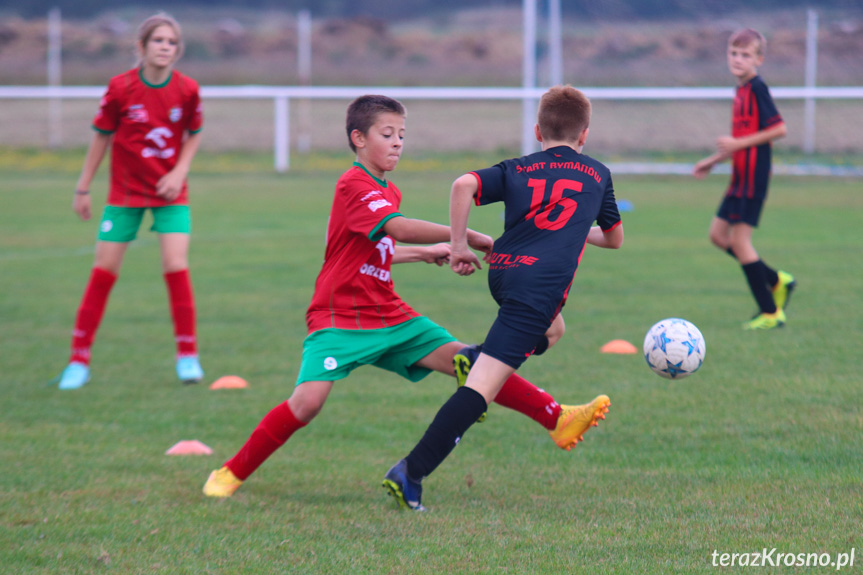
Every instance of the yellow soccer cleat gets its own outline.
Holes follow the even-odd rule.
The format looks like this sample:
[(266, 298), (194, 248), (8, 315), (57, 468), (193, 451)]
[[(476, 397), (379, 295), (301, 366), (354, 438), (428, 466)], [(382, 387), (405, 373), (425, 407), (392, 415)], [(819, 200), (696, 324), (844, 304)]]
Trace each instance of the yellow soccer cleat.
[(211, 473), (203, 488), (203, 493), (207, 496), (224, 498), (231, 497), (236, 490), (244, 482), (237, 478), (228, 467), (224, 466), (221, 469), (215, 470)]
[(610, 400), (607, 395), (600, 395), (588, 404), (576, 406), (563, 405), (555, 429), (548, 432), (557, 446), (568, 451), (575, 447), (579, 441), (583, 441), (583, 435), (591, 427), (598, 426), (599, 420), (605, 420), (605, 414), (609, 412)]
[(773, 298), (777, 309), (784, 311), (788, 304), (788, 302), (793, 291), (796, 286), (796, 282), (793, 276), (783, 271), (778, 271), (778, 282), (772, 289)]
[(765, 313), (761, 313), (749, 321), (744, 323), (743, 326), (743, 330), (767, 330), (781, 327), (785, 325), (786, 317), (784, 312), (779, 308), (775, 313), (771, 314)]

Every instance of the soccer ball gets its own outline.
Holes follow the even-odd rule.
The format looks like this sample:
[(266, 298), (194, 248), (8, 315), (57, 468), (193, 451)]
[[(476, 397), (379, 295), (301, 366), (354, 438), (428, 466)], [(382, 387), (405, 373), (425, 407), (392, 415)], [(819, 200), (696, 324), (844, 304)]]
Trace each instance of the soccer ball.
[(658, 322), (649, 329), (644, 340), (644, 356), (649, 367), (660, 376), (670, 379), (681, 379), (697, 371), (704, 361), (706, 350), (705, 340), (697, 327), (687, 320), (676, 318), (668, 318)]

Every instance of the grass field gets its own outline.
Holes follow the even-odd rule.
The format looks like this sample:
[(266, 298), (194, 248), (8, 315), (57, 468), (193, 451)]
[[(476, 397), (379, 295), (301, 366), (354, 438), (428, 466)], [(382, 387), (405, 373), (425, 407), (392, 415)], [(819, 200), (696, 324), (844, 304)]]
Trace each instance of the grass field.
[[(2, 168), (0, 224), (0, 414), (0, 570), (4, 573), (621, 573), (634, 574), (715, 572), (713, 553), (796, 553), (838, 555), (856, 550), (856, 570), (863, 561), (861, 460), (863, 423), (860, 346), (863, 337), (859, 228), (863, 206), (859, 180), (776, 178), (755, 242), (765, 260), (793, 273), (798, 281), (785, 329), (760, 334), (740, 330), (754, 309), (739, 266), (710, 246), (705, 234), (726, 178), (616, 177), (617, 198), (631, 201), (635, 210), (623, 214), (627, 240), (620, 251), (587, 249), (566, 311), (567, 335), (550, 353), (526, 363), (521, 373), (568, 404), (606, 393), (613, 399), (609, 418), (572, 452), (561, 452), (534, 422), (496, 407), (425, 484), (426, 515), (397, 512), (379, 484), (386, 469), (411, 448), (454, 385), (437, 374), (416, 385), (369, 367), (336, 386), (324, 412), (277, 453), (229, 500), (207, 500), (200, 491), (207, 474), (235, 452), (267, 411), (290, 394), (299, 364), (306, 308), (323, 253), (324, 230), (334, 181), (350, 158), (323, 158), (285, 176), (240, 168), (246, 159), (201, 156), (191, 179), (194, 221), (191, 261), (198, 305), (201, 357), (207, 375), (202, 385), (183, 387), (175, 379), (170, 321), (154, 235), (144, 230), (129, 252), (94, 348), (92, 381), (80, 391), (60, 392), (52, 381), (65, 365), (74, 315), (91, 265), (96, 223), (80, 224), (69, 208), (81, 156), (40, 163), (38, 159)], [(397, 289), (409, 303), (464, 341), (481, 341), (496, 312), (482, 273), (464, 279), (436, 266), (414, 264), (393, 270)], [(640, 356), (603, 355), (598, 348), (610, 339), (625, 339), (639, 346), (649, 325), (666, 316), (683, 316), (698, 325), (707, 340), (707, 359), (699, 374), (671, 383), (652, 374)], [(446, 221), (448, 184), (464, 169), (486, 165), (492, 158), (477, 158), (477, 165), (406, 161), (392, 177), (406, 194), (401, 208), (408, 216)], [(198, 439), (214, 449), (213, 456), (170, 457), (164, 451), (183, 439)], [(497, 236), (502, 226), (500, 209), (488, 207), (473, 212), (471, 226)], [(209, 382), (226, 374), (242, 375), (251, 384), (248, 390), (209, 391)], [(786, 573), (837, 570), (779, 565), (764, 571)], [(104, 198), (104, 174), (93, 196)]]

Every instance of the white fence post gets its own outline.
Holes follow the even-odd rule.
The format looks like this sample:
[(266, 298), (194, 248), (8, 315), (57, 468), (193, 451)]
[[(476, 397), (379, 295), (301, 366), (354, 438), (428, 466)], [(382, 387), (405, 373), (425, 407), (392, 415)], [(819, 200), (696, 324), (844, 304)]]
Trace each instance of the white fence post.
[[(309, 86), (311, 82), (312, 56), (312, 19), (310, 10), (301, 10), (298, 14), (297, 20), (298, 36), (298, 81), (300, 86)], [(296, 148), (299, 153), (308, 153), (311, 148), (311, 130), (309, 123), (311, 102), (307, 99), (299, 99), (298, 104), (298, 114)]]
[[(50, 87), (60, 87), (62, 80), (62, 65), (61, 60), (62, 38), (62, 24), (60, 8), (55, 7), (49, 11), (48, 18), (47, 82)], [(62, 99), (52, 97), (49, 101), (49, 147), (58, 148), (62, 142)]]
[[(818, 12), (810, 8), (807, 12), (807, 31), (806, 54), (805, 87), (814, 90), (816, 84), (817, 68)], [(814, 96), (809, 96), (805, 99), (804, 108), (804, 125), (803, 150), (805, 154), (810, 155), (815, 152), (815, 139), (816, 125), (815, 118), (816, 104)]]
[(528, 94), (536, 85), (536, 51), (537, 5), (536, 0), (523, 0), (523, 79), (522, 86), (525, 92), (522, 98), (522, 155), (527, 155), (536, 150), (536, 142), (533, 129), (536, 118), (535, 100)]
[(563, 75), (562, 22), (561, 0), (549, 0), (549, 50), (550, 82), (551, 86), (564, 84)]
[(289, 100), (287, 96), (281, 95), (277, 95), (274, 99), (275, 103), (274, 116), (274, 164), (275, 170), (279, 173), (283, 173), (288, 171), (290, 166), (290, 147), (289, 124)]

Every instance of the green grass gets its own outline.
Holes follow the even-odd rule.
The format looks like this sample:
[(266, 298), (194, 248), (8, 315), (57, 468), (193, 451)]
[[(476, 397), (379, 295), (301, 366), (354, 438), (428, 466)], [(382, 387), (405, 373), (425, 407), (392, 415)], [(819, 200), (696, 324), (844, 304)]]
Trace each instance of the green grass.
[[(794, 273), (798, 281), (784, 330), (746, 333), (739, 328), (754, 309), (738, 265), (710, 246), (705, 234), (726, 178), (617, 177), (618, 197), (633, 202), (635, 210), (624, 214), (626, 242), (620, 251), (587, 249), (566, 311), (567, 334), (556, 348), (526, 363), (521, 373), (565, 402), (583, 402), (603, 391), (614, 402), (607, 420), (571, 453), (559, 451), (535, 422), (495, 407), (486, 423), (474, 427), (448, 461), (424, 483), (429, 514), (398, 513), (379, 485), (385, 470), (414, 444), (454, 384), (437, 374), (416, 385), (368, 367), (336, 386), (323, 413), (279, 451), (228, 501), (207, 500), (199, 492), (207, 474), (235, 452), (264, 414), (292, 392), (305, 333), (304, 314), (320, 264), (332, 185), (349, 158), (325, 158), (282, 176), (266, 173), (266, 160), (202, 156), (192, 177), (194, 228), (191, 256), (205, 383), (185, 388), (175, 381), (171, 328), (154, 235), (145, 230), (129, 251), (93, 351), (93, 381), (77, 392), (59, 392), (51, 381), (64, 367), (74, 315), (91, 265), (96, 223), (80, 224), (69, 209), (80, 160), (46, 164), (35, 155), (31, 164), (4, 165), (0, 235), (0, 398), (0, 564), (4, 573), (712, 573), (712, 552), (843, 553), (857, 547), (857, 568), (861, 558), (863, 427), (860, 344), (863, 339), (859, 228), (863, 206), (857, 180), (776, 177), (755, 243), (766, 261)], [(438, 267), (416, 264), (394, 269), (396, 288), (407, 301), (464, 341), (481, 341), (496, 312), (482, 273), (463, 279)], [(707, 339), (707, 359), (699, 374), (673, 383), (652, 375), (641, 357), (599, 354), (601, 344), (621, 337), (639, 346), (649, 325), (667, 316), (683, 316), (697, 324)], [(405, 194), (403, 210), (408, 216), (446, 221), (449, 183), (469, 167), (432, 159), (404, 164), (393, 176)], [(170, 457), (164, 451), (182, 439), (198, 439), (215, 449), (212, 456)], [(497, 236), (502, 224), (498, 207), (473, 210), (471, 225)], [(206, 385), (225, 374), (241, 375), (251, 383), (248, 390), (211, 392)], [(105, 174), (94, 188), (94, 198), (104, 197)], [(812, 569), (778, 567), (767, 572), (808, 572)]]

